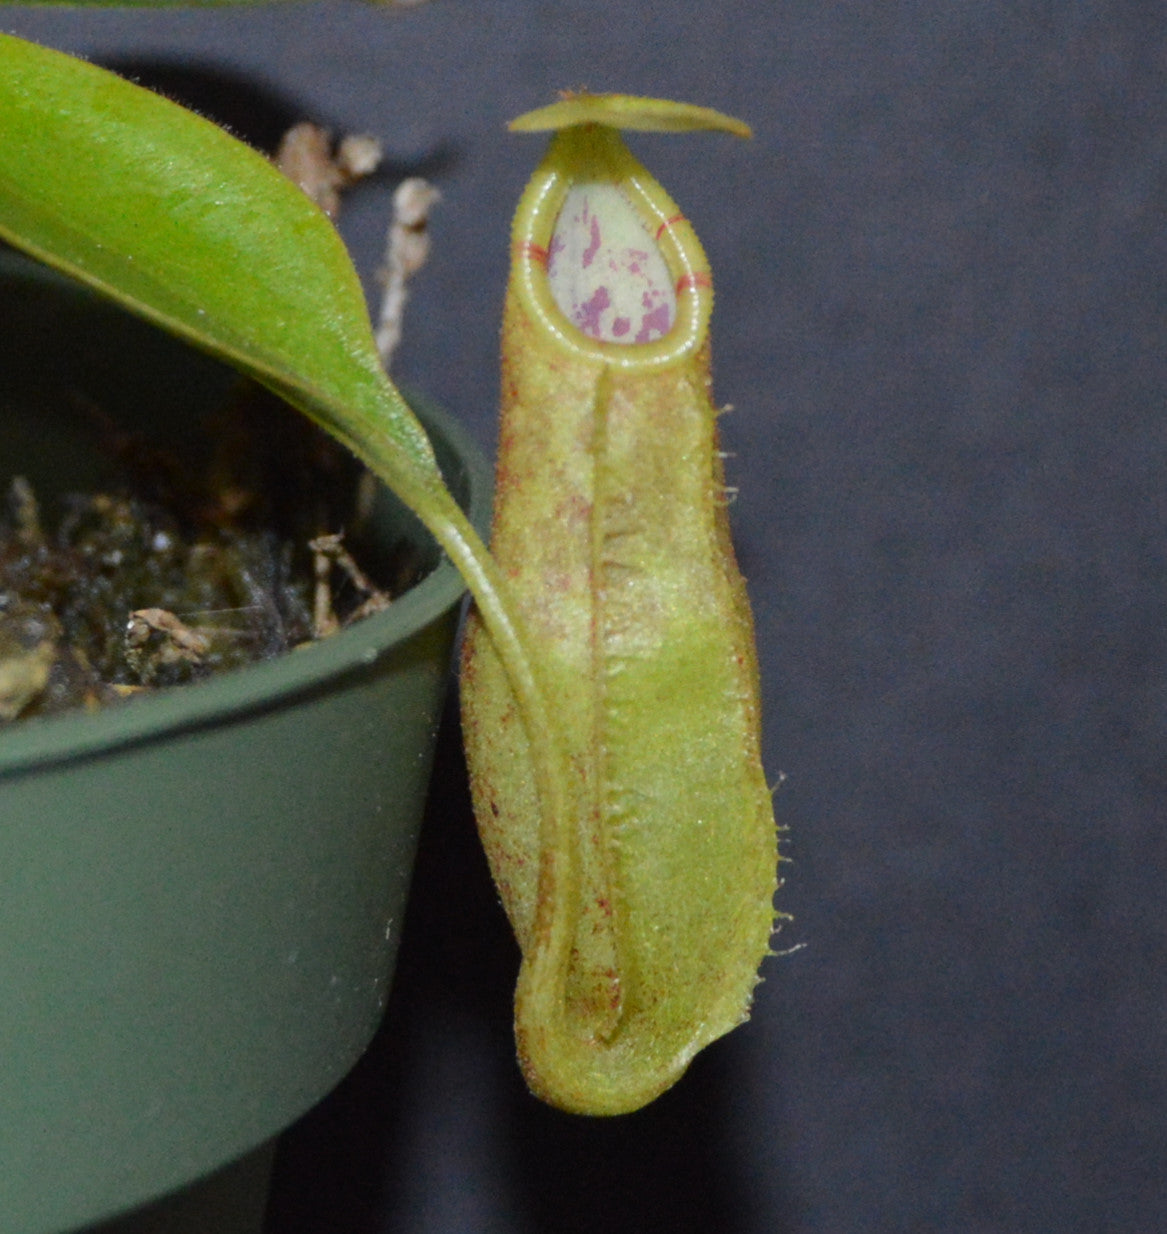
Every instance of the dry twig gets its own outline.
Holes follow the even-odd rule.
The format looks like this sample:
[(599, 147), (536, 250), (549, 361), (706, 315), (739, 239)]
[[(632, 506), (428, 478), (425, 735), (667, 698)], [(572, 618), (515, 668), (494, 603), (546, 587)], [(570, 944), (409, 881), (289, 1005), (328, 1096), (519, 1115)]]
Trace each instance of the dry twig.
[(345, 136), (333, 154), (331, 134), (326, 130), (309, 122), (303, 122), (290, 128), (282, 139), (274, 160), (278, 168), (298, 185), (334, 222), (339, 211), (341, 191), (374, 172), (381, 162), (382, 150), (378, 139), (367, 135)]
[(426, 262), (430, 248), (428, 222), (430, 211), (440, 198), (440, 192), (426, 180), (419, 178), (408, 178), (399, 185), (394, 195), (394, 215), (388, 234), (385, 264), (380, 273), (384, 289), (376, 334), (376, 343), (383, 367), (388, 371), (394, 353), (401, 339), (403, 312), (408, 297), (407, 282)]

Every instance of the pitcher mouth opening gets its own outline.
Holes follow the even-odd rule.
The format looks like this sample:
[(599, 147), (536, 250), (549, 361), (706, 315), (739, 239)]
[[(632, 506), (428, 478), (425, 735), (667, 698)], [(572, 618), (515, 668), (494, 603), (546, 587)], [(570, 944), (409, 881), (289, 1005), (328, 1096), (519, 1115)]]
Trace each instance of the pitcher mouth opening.
[(520, 209), (515, 228), (516, 289), (530, 311), (559, 343), (572, 351), (623, 369), (653, 368), (683, 360), (704, 342), (712, 303), (712, 284), (705, 256), (688, 221), (663, 190), (629, 153), (616, 132), (601, 125), (582, 125), (558, 133)]
[(547, 276), (553, 298), (562, 313), (584, 334), (598, 340), (629, 346), (656, 341), (670, 334), (676, 318), (677, 293), (660, 248), (627, 198), (614, 183), (595, 182), (571, 185), (557, 216), (548, 251)]

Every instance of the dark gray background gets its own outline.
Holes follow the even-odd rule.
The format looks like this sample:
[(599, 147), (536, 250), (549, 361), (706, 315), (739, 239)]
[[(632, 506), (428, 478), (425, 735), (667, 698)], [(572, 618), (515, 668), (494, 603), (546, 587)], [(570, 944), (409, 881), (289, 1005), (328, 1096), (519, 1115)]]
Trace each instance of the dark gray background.
[[(3, 11), (2, 28), (162, 79), (259, 140), (287, 112), (381, 135), (398, 170), (429, 170), (443, 189), (434, 261), (417, 283), (398, 374), (438, 395), (492, 450), (498, 324), (510, 213), (542, 143), (505, 134), (504, 121), (570, 85), (674, 96), (718, 106), (754, 123), (757, 139), (640, 137), (632, 143), (697, 224), (718, 279), (714, 339), (717, 395), (738, 409), (724, 422), (740, 555), (755, 604), (765, 693), (765, 754), (788, 835), (783, 942), (805, 948), (767, 963), (752, 1022), (706, 1053), (678, 1088), (640, 1115), (593, 1123), (548, 1112), (524, 1094), (512, 1061), (508, 1017), (516, 957), (472, 836), (454, 726), (447, 724), (392, 1003), (382, 1035), (352, 1078), (289, 1137), (277, 1182), (275, 1231), (446, 1232), (1131, 1231), (1165, 1230), (1165, 706), (1165, 201), (1167, 18), (1161, 2), (810, 3), (806, 0), (441, 0), (399, 15), (346, 3), (207, 12)], [(364, 275), (375, 268), (388, 182), (356, 194), (343, 225)]]

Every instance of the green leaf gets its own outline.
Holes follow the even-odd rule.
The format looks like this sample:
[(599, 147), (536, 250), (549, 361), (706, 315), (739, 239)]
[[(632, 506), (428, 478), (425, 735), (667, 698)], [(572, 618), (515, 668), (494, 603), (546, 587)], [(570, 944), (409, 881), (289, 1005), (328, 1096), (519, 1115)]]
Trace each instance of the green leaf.
[(388, 436), (400, 457), (392, 466), (423, 486), (437, 489), (441, 481), (422, 429), (381, 371), (357, 278), (339, 236), (305, 195), (259, 155), (211, 123), (110, 73), (69, 57), (11, 37), (0, 36), (0, 231), (14, 244), (88, 283), (135, 311), (273, 385), (356, 447), (359, 439)]
[(532, 735), (540, 800), (552, 819), (566, 810), (566, 775), (557, 734), (505, 580), (442, 480), (424, 431), (380, 366), (358, 278), (341, 241), (326, 216), (264, 158), (195, 114), (91, 64), (0, 34), (0, 237), (258, 379), (336, 435), (415, 511), (457, 566), (473, 593)]

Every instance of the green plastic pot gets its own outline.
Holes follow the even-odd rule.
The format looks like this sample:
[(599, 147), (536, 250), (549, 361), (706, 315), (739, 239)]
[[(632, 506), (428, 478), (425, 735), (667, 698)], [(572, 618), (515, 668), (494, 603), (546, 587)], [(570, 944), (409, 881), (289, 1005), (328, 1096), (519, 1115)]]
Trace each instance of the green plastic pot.
[[(380, 494), (375, 522), (386, 543), (408, 535), (433, 570), (386, 611), (323, 642), (273, 661), (104, 712), (22, 723), (0, 730), (0, 1234), (39, 1234), (74, 1229), (228, 1232), (259, 1230), (273, 1137), (331, 1089), (366, 1047), (386, 1003), (463, 587), (428, 535), (390, 493)], [(80, 394), (178, 444), (233, 376), (225, 368), (35, 266), (7, 257), (0, 272), (0, 485), (23, 473), (39, 492), (74, 490), (93, 478), (93, 449), (74, 414)], [(457, 426), (436, 410), (421, 408), (448, 482), (480, 529), (488, 522), (490, 478), (483, 459)]]

